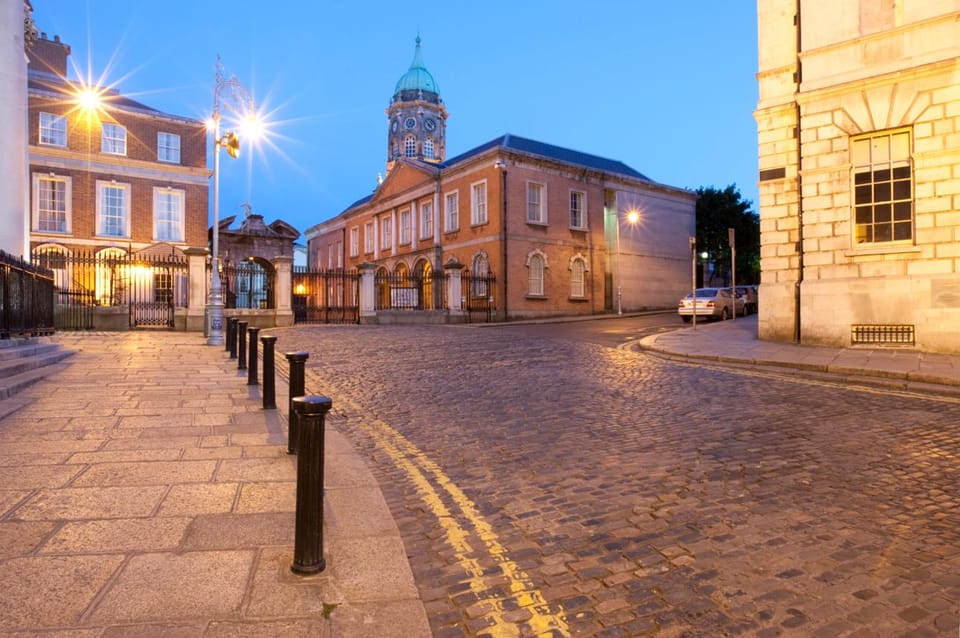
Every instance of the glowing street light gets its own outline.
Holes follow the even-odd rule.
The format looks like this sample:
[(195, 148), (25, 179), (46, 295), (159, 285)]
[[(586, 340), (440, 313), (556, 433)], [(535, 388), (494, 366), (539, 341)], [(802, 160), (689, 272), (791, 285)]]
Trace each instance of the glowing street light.
[(236, 132), (229, 131), (221, 135), (221, 98), (223, 107), (241, 115), (245, 130), (254, 131), (252, 124), (256, 121), (253, 97), (248, 90), (233, 76), (226, 78), (218, 54), (216, 69), (213, 113), (208, 123), (215, 143), (213, 176), (214, 188), (213, 199), (212, 268), (210, 302), (208, 309), (209, 322), (208, 345), (221, 345), (225, 344), (223, 325), (224, 306), (222, 285), (219, 267), (219, 185), (220, 148), (225, 148), (231, 157), (237, 158), (240, 150), (240, 139)]
[[(622, 316), (622, 256), (620, 244), (620, 217), (618, 212), (616, 222), (616, 253), (617, 297), (617, 314)], [(632, 226), (636, 225), (640, 220), (640, 212), (635, 209), (631, 209), (626, 212), (625, 221)]]

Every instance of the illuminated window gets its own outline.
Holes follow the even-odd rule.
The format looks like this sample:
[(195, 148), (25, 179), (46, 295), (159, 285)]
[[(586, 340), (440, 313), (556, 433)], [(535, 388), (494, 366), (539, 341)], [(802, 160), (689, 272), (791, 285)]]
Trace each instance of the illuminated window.
[(408, 209), (400, 212), (399, 219), (399, 245), (406, 245), (411, 243), (411, 211)]
[(571, 274), (571, 285), (570, 296), (573, 298), (585, 298), (585, 277), (586, 267), (585, 260), (581, 257), (576, 257), (571, 260), (570, 266)]
[(579, 191), (570, 191), (570, 228), (581, 229), (585, 227), (585, 218), (584, 214), (586, 193)]
[(540, 251), (535, 251), (527, 257), (528, 277), (528, 290), (527, 294), (531, 296), (544, 296), (544, 274), (546, 265), (544, 256)]
[(55, 175), (33, 174), (33, 230), (41, 232), (70, 233), (71, 204), (71, 178)]
[(416, 141), (415, 136), (409, 135), (404, 139), (404, 157), (416, 157)]
[(429, 201), (420, 205), (420, 216), (421, 220), (420, 227), (420, 237), (423, 239), (427, 239), (433, 237), (433, 218), (432, 205)]
[(527, 221), (531, 223), (542, 224), (546, 224), (546, 215), (544, 198), (545, 188), (544, 184), (529, 182), (527, 185)]
[(487, 209), (487, 195), (486, 182), (479, 182), (471, 186), (471, 224), (474, 225), (484, 224), (488, 222)]
[(424, 157), (428, 159), (434, 159), (434, 144), (433, 139), (428, 137), (424, 142)]
[(101, 133), (101, 150), (103, 153), (119, 155), (126, 155), (126, 131), (125, 127), (115, 124), (109, 123), (103, 123)]
[(445, 232), (451, 232), (459, 230), (459, 203), (458, 190), (445, 195)]
[(48, 145), (65, 147), (67, 143), (67, 126), (66, 117), (45, 112), (41, 112), (39, 126), (39, 143), (43, 145)]
[(855, 244), (909, 241), (913, 239), (913, 211), (911, 146), (910, 131), (899, 130), (885, 133), (868, 135), (851, 139), (855, 220)]
[(129, 238), (129, 220), (130, 208), (129, 185), (102, 181), (97, 181), (96, 217), (97, 219), (96, 226), (98, 236)]
[(180, 164), (180, 136), (173, 134), (160, 132), (158, 135), (158, 161)]
[(160, 241), (169, 241), (180, 242), (184, 241), (184, 210), (185, 194), (183, 190), (164, 188), (154, 188), (154, 208), (155, 240)]

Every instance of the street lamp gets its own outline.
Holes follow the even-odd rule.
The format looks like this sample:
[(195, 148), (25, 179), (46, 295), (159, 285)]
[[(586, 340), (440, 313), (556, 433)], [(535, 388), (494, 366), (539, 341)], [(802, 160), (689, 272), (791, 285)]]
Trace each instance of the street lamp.
[[(622, 256), (620, 242), (620, 217), (617, 213), (616, 224), (616, 250), (617, 256), (616, 260), (617, 288), (617, 314), (622, 316)], [(632, 226), (636, 224), (640, 218), (640, 213), (634, 209), (629, 209), (626, 214), (626, 221)]]
[(209, 325), (207, 345), (224, 345), (223, 317), (224, 313), (223, 291), (219, 269), (219, 183), (220, 149), (225, 148), (231, 157), (236, 158), (239, 154), (239, 137), (235, 132), (229, 131), (221, 135), (221, 98), (223, 98), (223, 107), (241, 114), (247, 121), (251, 121), (255, 112), (253, 97), (234, 75), (226, 79), (218, 54), (216, 67), (213, 111), (208, 126), (212, 132), (215, 146), (213, 175), (214, 189), (213, 197), (212, 268), (210, 302), (208, 307)]

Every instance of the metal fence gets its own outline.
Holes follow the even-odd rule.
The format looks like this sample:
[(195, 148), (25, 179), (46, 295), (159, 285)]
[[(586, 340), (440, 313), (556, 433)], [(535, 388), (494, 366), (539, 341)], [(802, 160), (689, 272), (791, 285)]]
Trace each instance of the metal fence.
[(495, 304), (494, 290), (495, 278), (492, 274), (473, 274), (468, 271), (463, 271), (461, 279), (462, 303), (468, 322), (488, 323), (492, 321)]
[(127, 313), (129, 327), (173, 327), (175, 307), (186, 307), (188, 302), (189, 270), (186, 258), (176, 254), (132, 254), (117, 248), (110, 248), (95, 252), (68, 252), (57, 247), (45, 247), (32, 252), (32, 263), (52, 271), (54, 287), (54, 324), (58, 329), (73, 330), (94, 328), (94, 314), (97, 308), (121, 309)]
[(401, 273), (382, 270), (375, 274), (375, 310), (443, 310), (447, 308), (446, 276), (442, 273)]
[(311, 271), (301, 267), (294, 267), (292, 274), (292, 305), (294, 313), (294, 322), (298, 324), (345, 323), (359, 323), (360, 275), (355, 271), (336, 270), (322, 271)]
[(221, 282), (224, 298), (224, 304), (225, 308), (242, 309), (271, 309), (276, 307), (274, 291), (274, 269), (255, 261), (243, 261), (235, 264), (224, 264), (221, 271)]
[(0, 319), (0, 337), (7, 338), (13, 335), (23, 335), (36, 336), (54, 333), (53, 293), (54, 289), (53, 273), (44, 268), (36, 266), (0, 251), (0, 273), (2, 273), (2, 285), (0, 285), (0, 305), (2, 312)]

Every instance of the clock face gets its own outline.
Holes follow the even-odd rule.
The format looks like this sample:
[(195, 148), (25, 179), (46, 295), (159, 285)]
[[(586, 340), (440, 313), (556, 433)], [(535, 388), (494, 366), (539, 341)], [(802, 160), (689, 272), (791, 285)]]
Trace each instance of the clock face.
[(414, 118), (410, 117), (405, 120), (405, 126), (407, 129), (411, 129), (415, 127), (416, 125), (416, 121)]
[(431, 119), (427, 119), (424, 123), (424, 128), (429, 131), (433, 131), (436, 127), (436, 123), (435, 120)]

